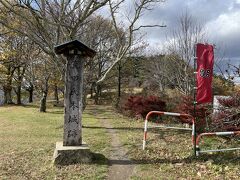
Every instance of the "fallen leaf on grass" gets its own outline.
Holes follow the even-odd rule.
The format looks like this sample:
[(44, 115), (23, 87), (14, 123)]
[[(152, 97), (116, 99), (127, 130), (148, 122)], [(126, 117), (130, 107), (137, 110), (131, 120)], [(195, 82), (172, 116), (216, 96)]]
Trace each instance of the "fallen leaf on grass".
[(176, 163), (175, 166), (181, 166), (185, 163)]

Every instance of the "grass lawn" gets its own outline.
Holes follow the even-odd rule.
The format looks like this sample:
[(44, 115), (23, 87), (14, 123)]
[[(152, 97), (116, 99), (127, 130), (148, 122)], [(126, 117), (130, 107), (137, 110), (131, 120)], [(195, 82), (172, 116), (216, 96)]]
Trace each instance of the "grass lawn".
[[(111, 119), (116, 119), (111, 121), (116, 129), (119, 129), (119, 136), (121, 136), (122, 143), (129, 149), (129, 155), (136, 166), (135, 174), (133, 175), (132, 179), (240, 179), (240, 151), (225, 152), (206, 154), (202, 154), (199, 158), (195, 159), (192, 155), (191, 136), (191, 132), (171, 130), (155, 129), (149, 129), (146, 151), (142, 151), (143, 128), (144, 124), (143, 120), (131, 120), (118, 114), (113, 114)], [(230, 141), (226, 139), (218, 138), (205, 138), (201, 147), (205, 149), (233, 147), (240, 147), (240, 140)], [(111, 115), (107, 112), (101, 111), (103, 116)]]
[[(33, 105), (31, 106), (12, 106), (0, 107), (0, 179), (78, 179), (102, 179), (106, 176), (107, 170), (107, 162), (104, 156), (99, 156), (93, 164), (80, 164), (58, 167), (52, 166), (52, 158), (56, 141), (62, 141), (63, 130), (62, 126), (63, 122), (63, 108), (49, 108), (47, 113), (38, 113), (38, 107)], [(105, 155), (108, 153), (109, 141), (105, 129), (83, 129), (83, 138), (85, 142), (90, 145), (90, 149), (95, 152)], [(96, 120), (94, 115), (90, 114), (86, 111), (83, 117), (83, 124), (90, 126), (100, 126), (99, 122)]]
[[(55, 141), (62, 141), (62, 134), (63, 112), (62, 108), (49, 108), (47, 113), (39, 113), (37, 107), (33, 106), (27, 106), (23, 107), (17, 106), (8, 106), (4, 107), (0, 107), (0, 179), (105, 179), (108, 169), (107, 160), (104, 156), (108, 157), (110, 149), (110, 139), (105, 129), (97, 119), (102, 117), (107, 118), (117, 131), (121, 139), (122, 143), (128, 150), (128, 154), (136, 167), (132, 179), (239, 179), (240, 175), (240, 151), (231, 152), (204, 154), (195, 160), (192, 156), (191, 133), (187, 132), (168, 130), (149, 130), (146, 150), (142, 151), (143, 124), (143, 120), (133, 120), (113, 112), (111, 106), (88, 106), (84, 113), (83, 124), (83, 135), (84, 139), (90, 146), (92, 152), (101, 154), (93, 164), (80, 164), (58, 167), (52, 166), (52, 157), (55, 146)], [(205, 138), (203, 146), (205, 148), (231, 146), (240, 147), (239, 141), (231, 141), (219, 138), (213, 139)]]

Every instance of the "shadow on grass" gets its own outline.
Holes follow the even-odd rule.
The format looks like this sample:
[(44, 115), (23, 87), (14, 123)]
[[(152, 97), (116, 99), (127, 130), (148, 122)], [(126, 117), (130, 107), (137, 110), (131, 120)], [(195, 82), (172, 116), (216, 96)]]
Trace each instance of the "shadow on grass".
[(138, 130), (139, 132), (139, 130), (143, 131), (143, 128), (128, 127), (122, 127), (110, 128), (98, 126), (84, 126), (83, 124), (83, 128), (94, 129), (109, 129), (124, 130)]
[(4, 104), (0, 106), (1, 107), (16, 107), (31, 108), (39, 108), (39, 105), (35, 104), (17, 104), (14, 103), (10, 104)]
[(63, 110), (59, 110), (55, 111), (48, 111), (45, 113), (52, 114), (64, 114)]
[(21, 106), (25, 108), (38, 108), (41, 107), (37, 104), (22, 104)]
[[(101, 163), (100, 164), (108, 162), (109, 165), (139, 165), (150, 164), (148, 165), (155, 164), (190, 164), (203, 163), (207, 161), (212, 160), (212, 164), (221, 165), (225, 165), (230, 164), (235, 165), (239, 165), (239, 163), (240, 157), (234, 157), (234, 155), (233, 153), (231, 158), (227, 156), (223, 156), (219, 154), (216, 154), (212, 155), (205, 155), (201, 157), (198, 157), (190, 156), (186, 158), (171, 159), (169, 158), (159, 158), (152, 160), (154, 159), (137, 159), (125, 160), (111, 159), (107, 159), (105, 156), (101, 155), (96, 156), (96, 160), (93, 162), (97, 164)], [(100, 159), (97, 158), (101, 157), (100, 158)], [(104, 162), (103, 160), (104, 158)]]
[[(225, 165), (230, 164), (235, 165), (239, 165), (239, 163), (240, 157), (236, 157), (233, 153), (228, 153), (228, 156), (222, 154), (206, 155), (202, 155), (201, 157), (197, 157), (191, 156), (184, 158), (175, 158), (177, 159), (171, 158), (167, 158), (147, 159), (137, 159), (125, 160), (113, 159), (109, 159), (102, 154), (98, 153), (92, 153), (92, 161), (89, 163), (84, 163), (87, 164), (108, 165), (110, 166), (115, 165), (139, 165), (150, 164), (148, 165), (155, 164), (190, 164), (203, 163), (210, 160), (212, 161), (212, 164), (221, 165)], [(80, 162), (74, 161), (76, 162), (62, 164), (59, 166), (66, 166), (76, 164), (83, 164)]]
[[(110, 164), (115, 165), (135, 165), (152, 164), (173, 164), (186, 162), (187, 161), (184, 159), (170, 159), (162, 158), (164, 159), (148, 160), (149, 159), (143, 160), (138, 160), (134, 159), (130, 160), (109, 160)], [(190, 163), (188, 160), (187, 162)]]
[(66, 166), (78, 164), (93, 164), (104, 165), (108, 165), (108, 160), (103, 154), (97, 153), (91, 153), (92, 158), (91, 162), (82, 162), (78, 161), (75, 159), (76, 160), (71, 160), (71, 162), (69, 161), (59, 162), (55, 165), (60, 168), (62, 167), (60, 166)]
[[(132, 131), (130, 130), (138, 131), (142, 131), (144, 130), (143, 126), (142, 128), (134, 127), (116, 127), (110, 128), (99, 126), (87, 126), (83, 125), (82, 127), (84, 128), (91, 129), (110, 129), (119, 130), (123, 130)], [(169, 133), (169, 130), (158, 128), (159, 129), (153, 128), (148, 128), (148, 132), (150, 132), (158, 134), (162, 136), (163, 135), (165, 134), (163, 133)], [(178, 134), (188, 134), (192, 132), (188, 131), (178, 130), (173, 129), (175, 130), (171, 130), (170, 129), (171, 133)], [(160, 130), (162, 131), (159, 131)]]
[(92, 153), (93, 158), (92, 159), (92, 163), (94, 164), (107, 165), (108, 164), (108, 160), (103, 154), (97, 153)]
[[(110, 130), (108, 129), (122, 130), (134, 130), (137, 131), (135, 130), (139, 131), (143, 131), (143, 128), (139, 128), (125, 127), (111, 128), (104, 127), (94, 126), (84, 126), (83, 124), (82, 128), (97, 129), (106, 129)], [(63, 125), (56, 127), (56, 129), (60, 129), (63, 128)]]
[(233, 150), (232, 152), (223, 152), (212, 154), (203, 154), (198, 157), (194, 158), (194, 161), (199, 162), (205, 162), (211, 160), (213, 164), (221, 165), (224, 164), (230, 164), (239, 165), (240, 158), (239, 154), (237, 155), (236, 155)]
[(108, 113), (112, 114), (114, 111), (113, 109), (109, 107), (104, 106), (102, 107), (93, 108), (91, 107), (92, 108), (87, 108), (85, 112), (88, 114), (93, 115), (102, 115)]

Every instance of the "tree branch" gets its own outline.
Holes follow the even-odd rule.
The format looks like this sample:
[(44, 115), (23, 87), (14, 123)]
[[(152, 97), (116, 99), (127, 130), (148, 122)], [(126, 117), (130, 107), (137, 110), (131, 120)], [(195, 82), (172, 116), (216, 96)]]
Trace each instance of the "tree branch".
[(142, 25), (138, 27), (133, 29), (133, 31), (137, 31), (141, 29), (142, 28), (149, 28), (158, 27), (162, 28), (163, 27), (168, 27), (165, 25)]

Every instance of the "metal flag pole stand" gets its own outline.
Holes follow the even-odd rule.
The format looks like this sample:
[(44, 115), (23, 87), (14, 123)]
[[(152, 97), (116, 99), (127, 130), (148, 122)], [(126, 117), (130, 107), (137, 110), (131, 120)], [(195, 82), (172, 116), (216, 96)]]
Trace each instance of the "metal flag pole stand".
[(194, 81), (193, 96), (194, 97), (193, 102), (194, 110), (193, 115), (195, 123), (195, 126), (193, 128), (193, 142), (194, 148), (193, 146), (194, 154), (195, 158), (197, 154), (196, 143), (196, 135), (197, 137), (196, 132), (196, 105), (197, 107), (196, 96), (197, 89), (196, 84), (197, 86), (196, 82), (197, 70), (196, 66), (197, 60), (196, 54), (198, 53), (196, 53), (197, 49), (197, 45), (195, 43), (194, 48)]
[[(240, 131), (235, 131), (217, 132), (208, 132), (196, 134), (196, 129), (193, 130), (194, 138), (194, 154), (195, 156), (199, 156), (201, 153), (216, 152), (227, 151), (231, 151), (240, 150), (240, 148), (239, 147), (235, 148), (216, 149), (201, 150), (199, 146), (199, 145), (201, 138), (208, 136), (208, 137), (217, 136), (223, 136), (236, 135), (240, 135)], [(197, 80), (197, 76), (199, 71), (197, 71), (198, 67), (198, 63), (201, 63), (197, 61), (199, 57), (196, 57), (199, 55), (198, 50), (198, 46), (199, 45), (195, 44), (194, 51), (194, 72), (195, 76), (194, 80), (195, 84), (197, 87), (194, 87), (194, 121), (197, 117), (196, 109), (198, 102), (197, 104), (196, 98), (197, 100), (196, 94), (199, 89), (197, 89), (198, 85)], [(209, 72), (214, 71), (211, 68), (211, 71), (209, 69)], [(214, 53), (212, 48), (211, 50), (212, 52), (210, 53)], [(205, 44), (205, 46), (207, 45), (209, 44)], [(209, 102), (211, 101), (207, 101), (205, 102)], [(205, 71), (207, 70), (205, 69), (204, 69)], [(205, 76), (204, 78), (206, 78)], [(213, 59), (212, 60), (213, 62)]]

